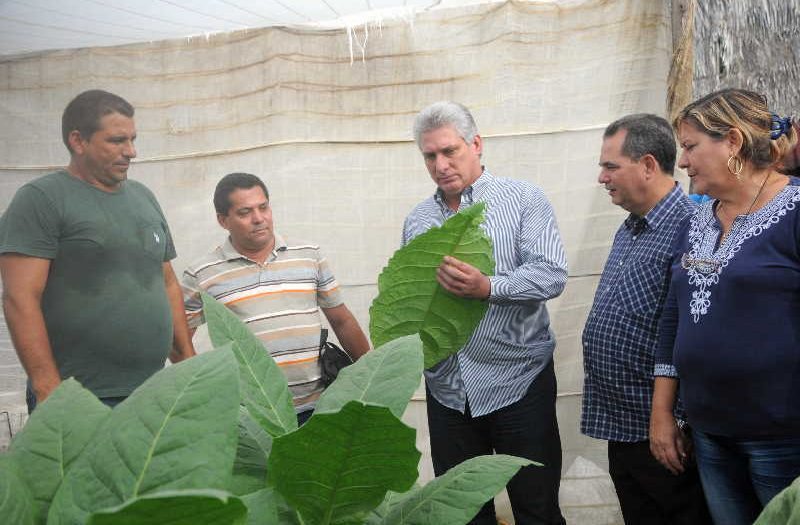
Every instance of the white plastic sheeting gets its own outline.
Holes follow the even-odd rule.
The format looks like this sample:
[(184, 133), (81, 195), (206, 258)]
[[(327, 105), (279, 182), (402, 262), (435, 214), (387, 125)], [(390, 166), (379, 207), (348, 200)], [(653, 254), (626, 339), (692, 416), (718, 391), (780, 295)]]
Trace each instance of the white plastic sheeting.
[[(126, 97), (136, 107), (139, 159), (129, 173), (155, 191), (172, 227), (179, 255), (174, 264), (178, 270), (223, 239), (211, 206), (213, 187), (226, 172), (247, 171), (262, 175), (270, 189), (277, 231), (320, 242), (344, 288), (347, 302), (365, 328), (378, 274), (399, 243), (402, 221), (412, 206), (434, 190), (409, 132), (414, 113), (437, 99), (456, 99), (472, 109), (485, 141), (484, 163), (494, 174), (529, 180), (543, 188), (555, 208), (570, 263), (570, 279), (564, 295), (549, 305), (557, 337), (556, 366), (559, 383), (558, 409), (564, 448), (562, 499), (569, 523), (620, 523), (612, 486), (605, 473), (605, 444), (580, 435), (578, 428), (583, 374), (580, 335), (613, 234), (623, 217), (596, 181), (602, 130), (611, 120), (631, 112), (665, 113), (666, 80), (672, 51), (669, 7), (659, 0), (566, 0), (558, 2), (510, 2), (431, 11), (416, 16), (412, 23), (387, 23), (367, 41), (363, 60), (350, 61), (348, 31), (277, 28), (217, 35), (201, 40), (177, 40), (117, 47), (50, 52), (0, 61), (0, 211), (20, 184), (69, 161), (60, 138), (60, 114), (70, 98), (86, 88), (103, 88)], [(23, 380), (17, 371), (0, 400), (21, 410)], [(421, 426), (420, 449), (427, 441), (421, 402), (407, 416)]]
[(324, 23), (329, 25), (339, 23), (338, 28), (361, 20), (363, 15), (373, 18), (401, 16), (439, 4), (436, 0), (304, 0), (299, 2), (290, 0), (5, 0), (0, 3), (0, 55), (54, 49), (107, 46), (184, 37), (201, 39), (216, 33), (269, 26)]

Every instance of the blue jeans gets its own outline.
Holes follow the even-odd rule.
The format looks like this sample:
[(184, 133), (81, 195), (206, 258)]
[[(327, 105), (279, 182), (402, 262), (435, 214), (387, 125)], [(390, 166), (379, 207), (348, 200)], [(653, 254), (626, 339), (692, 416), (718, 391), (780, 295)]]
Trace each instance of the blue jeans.
[(765, 505), (776, 495), (800, 475), (800, 438), (751, 440), (731, 438), (703, 433), (695, 429), (693, 434), (696, 458), (704, 491), (713, 520), (716, 525), (751, 525)]

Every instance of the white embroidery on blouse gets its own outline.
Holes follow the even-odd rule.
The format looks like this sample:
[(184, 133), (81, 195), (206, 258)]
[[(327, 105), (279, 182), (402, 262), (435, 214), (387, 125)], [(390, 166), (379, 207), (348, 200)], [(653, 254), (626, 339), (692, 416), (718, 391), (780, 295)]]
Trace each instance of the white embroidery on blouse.
[(739, 216), (734, 220), (729, 233), (715, 252), (715, 246), (720, 233), (711, 203), (700, 208), (690, 221), (689, 236), (689, 252), (682, 256), (682, 267), (687, 270), (689, 286), (697, 288), (691, 291), (690, 310), (694, 323), (698, 323), (702, 316), (708, 313), (712, 303), (711, 290), (719, 281), (724, 269), (738, 252), (745, 241), (762, 233), (775, 224), (790, 211), (794, 209), (800, 198), (800, 186), (787, 186), (762, 208), (748, 215)]

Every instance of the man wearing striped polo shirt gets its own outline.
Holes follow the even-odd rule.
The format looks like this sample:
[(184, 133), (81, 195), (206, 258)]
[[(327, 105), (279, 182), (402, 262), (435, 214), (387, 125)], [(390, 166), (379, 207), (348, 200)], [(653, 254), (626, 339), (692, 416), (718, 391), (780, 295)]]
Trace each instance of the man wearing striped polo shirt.
[[(483, 275), (478, 269), (451, 257), (444, 257), (436, 278), (447, 291), (470, 300), (487, 301), (490, 308), (469, 341), (456, 355), (425, 371), (428, 417), (434, 470), (437, 477), (466, 459), (494, 452), (516, 455), (542, 463), (544, 467), (524, 467), (507, 486), (516, 524), (564, 524), (558, 503), (561, 468), (561, 446), (555, 410), (556, 382), (552, 359), (555, 344), (545, 302), (561, 293), (567, 280), (566, 260), (553, 211), (542, 190), (527, 182), (492, 176), (481, 164), (482, 142), (471, 113), (461, 104), (440, 101), (422, 110), (414, 121), (414, 137), (437, 189), (434, 194), (414, 208), (404, 223), (403, 244), (454, 215), (457, 211), (478, 202), (486, 202), (486, 219), (483, 227), (493, 242), (495, 265), (494, 276)], [(496, 525), (494, 506), (490, 500), (470, 523)]]
[(274, 231), (268, 191), (264, 183), (256, 176), (245, 173), (231, 173), (222, 178), (217, 185), (213, 198), (219, 224), (230, 233), (223, 244), (188, 267), (183, 274), (185, 305), (190, 327), (195, 328), (202, 323), (202, 305), (198, 292), (205, 291), (230, 308), (260, 339), (286, 375), (300, 424), (309, 418), (323, 389), (318, 360), (321, 330), (320, 308), (325, 315), (342, 346), (356, 359), (369, 350), (369, 343), (353, 315), (343, 302), (341, 292), (327, 261), (321, 254), (318, 245), (288, 240)]

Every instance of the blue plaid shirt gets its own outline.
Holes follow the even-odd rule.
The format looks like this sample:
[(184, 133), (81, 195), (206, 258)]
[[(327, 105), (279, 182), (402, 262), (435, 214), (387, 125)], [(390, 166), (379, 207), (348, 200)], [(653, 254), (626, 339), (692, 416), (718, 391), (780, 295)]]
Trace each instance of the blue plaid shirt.
[(600, 280), (593, 304), (583, 332), (584, 366), (585, 374), (581, 432), (595, 438), (613, 441), (632, 442), (647, 440), (653, 389), (653, 370), (658, 324), (668, 289), (667, 278), (672, 245), (684, 221), (694, 210), (694, 206), (677, 184), (644, 218), (632, 215), (620, 226)]

